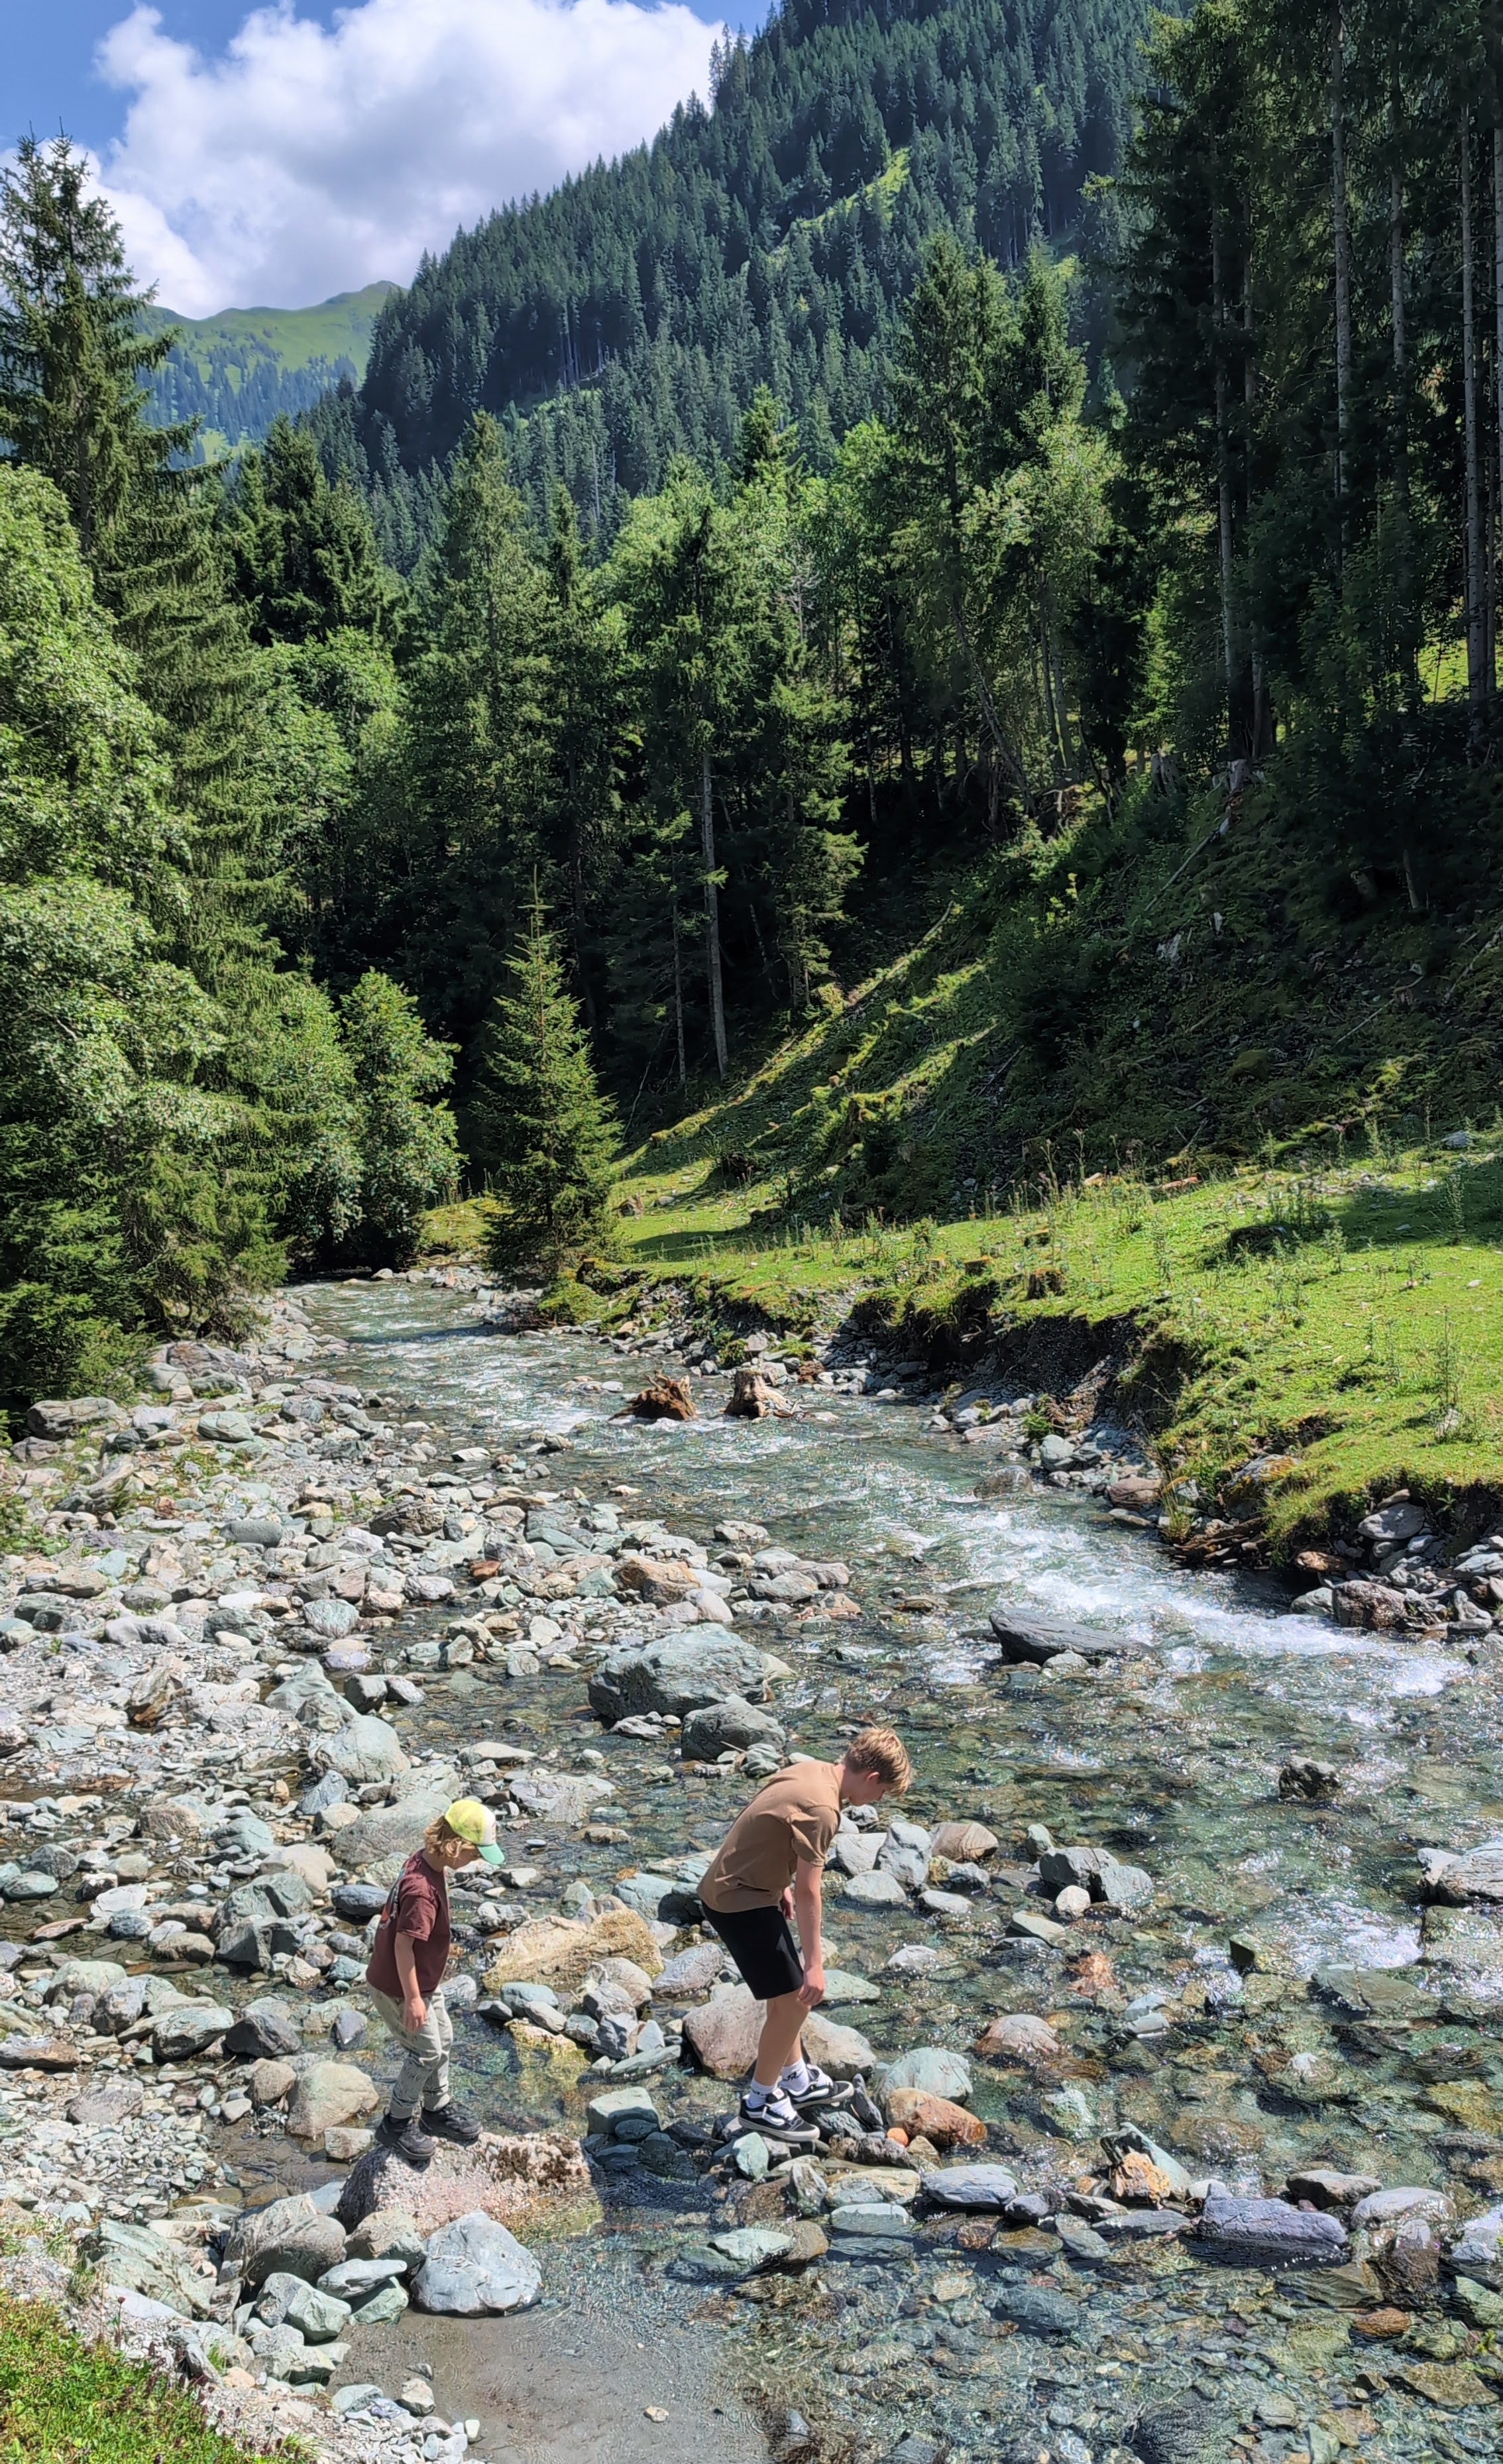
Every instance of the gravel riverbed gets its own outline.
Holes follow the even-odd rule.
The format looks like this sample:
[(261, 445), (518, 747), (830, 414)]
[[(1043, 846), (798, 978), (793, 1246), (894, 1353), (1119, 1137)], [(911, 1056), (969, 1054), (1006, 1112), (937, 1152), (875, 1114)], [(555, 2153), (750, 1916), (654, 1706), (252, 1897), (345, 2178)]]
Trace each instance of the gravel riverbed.
[[(662, 1294), (614, 1335), (543, 1331), (461, 1269), (281, 1294), (245, 1347), (165, 1346), (139, 1404), (41, 1403), (11, 1458), (12, 1546), (0, 1581), (0, 2282), (77, 2304), (67, 2261), (95, 2264), (82, 2321), (152, 2350), (251, 2439), (290, 2430), (352, 2464), (559, 2456), (1046, 2464), (1306, 2464), (1493, 2455), (1503, 2421), (1503, 1748), (1487, 1541), (1460, 1556), (1403, 1496), (1352, 1534), (1296, 1614), (1272, 1578), (1177, 1570), (1157, 1540), (1158, 1477), (1097, 1378), (1069, 1397), (949, 1388), (844, 1329), (807, 1348), (751, 1330), (734, 1372)], [(791, 1751), (828, 1754), (873, 1715), (904, 1730), (919, 1774), (899, 1813), (844, 1825), (827, 1883), (829, 2001), (810, 2033), (857, 2094), (805, 2160), (731, 2129), (756, 2017), (699, 1923), (694, 1884), (740, 1801)], [(510, 1862), (454, 1886), (456, 2084), (488, 2136), (413, 2177), (369, 2146), (394, 2057), (361, 1986), (373, 1910), (431, 1814), (463, 1789), (496, 1805)]]

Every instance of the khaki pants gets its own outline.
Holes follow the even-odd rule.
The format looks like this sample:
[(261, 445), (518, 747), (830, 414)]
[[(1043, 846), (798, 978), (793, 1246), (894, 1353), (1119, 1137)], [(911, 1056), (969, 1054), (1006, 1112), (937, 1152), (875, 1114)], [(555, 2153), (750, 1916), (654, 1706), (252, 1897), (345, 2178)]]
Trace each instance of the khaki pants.
[(425, 2023), (415, 2031), (408, 2026), (402, 2002), (366, 1987), (378, 2014), (405, 2048), (406, 2058), (391, 2094), (388, 2108), (391, 2119), (399, 2123), (409, 2120), (419, 2107), (430, 2113), (450, 2101), (450, 2056), (453, 2031), (440, 1986), (427, 1999)]

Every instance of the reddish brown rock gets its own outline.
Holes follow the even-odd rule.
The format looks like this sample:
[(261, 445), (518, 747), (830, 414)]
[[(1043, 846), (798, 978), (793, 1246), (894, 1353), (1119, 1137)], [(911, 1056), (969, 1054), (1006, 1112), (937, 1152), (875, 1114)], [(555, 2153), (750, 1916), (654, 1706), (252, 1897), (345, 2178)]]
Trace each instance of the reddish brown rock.
[(648, 1420), (666, 1419), (686, 1422), (697, 1416), (690, 1381), (686, 1379), (661, 1375), (652, 1379), (626, 1407), (626, 1415)]
[(922, 2137), (938, 2149), (985, 2145), (986, 2124), (961, 2107), (938, 2095), (916, 2089), (895, 2089), (885, 2100), (889, 2123), (906, 2132), (910, 2148)]

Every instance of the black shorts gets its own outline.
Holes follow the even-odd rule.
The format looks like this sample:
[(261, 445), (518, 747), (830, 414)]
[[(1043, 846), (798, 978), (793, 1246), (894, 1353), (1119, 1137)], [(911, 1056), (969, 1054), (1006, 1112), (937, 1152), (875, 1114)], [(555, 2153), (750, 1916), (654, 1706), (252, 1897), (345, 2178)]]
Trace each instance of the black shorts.
[(804, 1982), (803, 1962), (790, 1925), (778, 1905), (733, 1912), (721, 1912), (703, 1906), (704, 1919), (726, 1945), (743, 1980), (758, 2000), (766, 2001), (800, 1990)]

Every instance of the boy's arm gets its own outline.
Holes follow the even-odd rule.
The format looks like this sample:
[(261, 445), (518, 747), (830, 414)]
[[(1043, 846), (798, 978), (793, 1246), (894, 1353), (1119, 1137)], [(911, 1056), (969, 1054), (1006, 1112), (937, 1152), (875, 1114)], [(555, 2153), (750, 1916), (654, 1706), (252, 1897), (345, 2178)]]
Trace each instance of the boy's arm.
[(822, 1867), (819, 1863), (800, 1860), (796, 1870), (793, 1897), (805, 1979), (800, 1997), (807, 2007), (812, 2007), (822, 1998), (825, 1989), (822, 1939)]
[(427, 2013), (426, 2004), (416, 1978), (413, 1937), (397, 1931), (392, 1939), (397, 1975), (401, 1985), (405, 2017), (409, 2028), (419, 2029), (425, 2025)]

